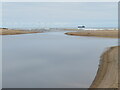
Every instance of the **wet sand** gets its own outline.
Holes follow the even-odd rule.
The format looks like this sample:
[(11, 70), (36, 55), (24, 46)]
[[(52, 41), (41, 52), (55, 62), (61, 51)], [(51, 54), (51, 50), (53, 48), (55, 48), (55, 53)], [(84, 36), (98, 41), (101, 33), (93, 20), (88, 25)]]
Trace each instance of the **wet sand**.
[(68, 35), (82, 36), (89, 36), (102, 37), (114, 38), (118, 38), (118, 30), (82, 30), (78, 32), (70, 32), (64, 33)]
[(99, 66), (96, 77), (95, 78), (93, 82), (90, 87), (91, 88), (118, 88), (118, 49), (120, 49), (120, 46), (117, 46), (109, 48), (107, 51), (105, 51), (101, 57), (100, 63)]
[(24, 30), (18, 30), (6, 29), (0, 29), (0, 35), (12, 35), (21, 34), (25, 34), (36, 33), (40, 33), (42, 32), (36, 31)]

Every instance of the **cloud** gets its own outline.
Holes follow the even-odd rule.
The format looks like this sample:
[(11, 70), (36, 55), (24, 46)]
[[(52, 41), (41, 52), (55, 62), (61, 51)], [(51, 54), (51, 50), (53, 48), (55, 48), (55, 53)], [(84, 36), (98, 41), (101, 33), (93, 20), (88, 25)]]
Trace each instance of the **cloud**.
[(4, 21), (23, 22), (29, 22), (38, 23), (36, 22), (42, 23), (40, 22), (49, 23), (77, 23), (87, 23), (85, 24), (92, 22), (90, 23), (95, 23), (96, 26), (96, 23), (104, 23), (105, 25), (109, 22), (116, 24), (115, 22), (117, 22), (117, 3), (110, 2), (94, 3), (90, 3), (86, 2), (82, 3), (69, 2), (63, 3), (64, 2), (56, 3), (57, 2), (51, 3), (47, 2), (31, 3), (25, 2), (27, 3), (4, 3), (3, 6), (3, 17)]

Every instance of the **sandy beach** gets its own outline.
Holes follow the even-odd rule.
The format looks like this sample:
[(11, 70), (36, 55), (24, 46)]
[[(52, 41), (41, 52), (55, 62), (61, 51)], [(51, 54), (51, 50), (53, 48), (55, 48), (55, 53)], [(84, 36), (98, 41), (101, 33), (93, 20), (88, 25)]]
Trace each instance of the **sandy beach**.
[(89, 36), (102, 37), (114, 38), (118, 38), (118, 30), (82, 30), (84, 31), (74, 32), (70, 32), (64, 33), (68, 35), (82, 36)]
[(101, 58), (98, 70), (95, 78), (93, 82), (90, 87), (91, 88), (118, 88), (118, 49), (120, 49), (120, 46), (117, 46), (109, 48), (107, 51), (105, 51), (101, 57)]
[(0, 28), (0, 35), (13, 35), (20, 34), (24, 34), (37, 33), (42, 33), (37, 31), (24, 30), (18, 30), (8, 29), (4, 29)]

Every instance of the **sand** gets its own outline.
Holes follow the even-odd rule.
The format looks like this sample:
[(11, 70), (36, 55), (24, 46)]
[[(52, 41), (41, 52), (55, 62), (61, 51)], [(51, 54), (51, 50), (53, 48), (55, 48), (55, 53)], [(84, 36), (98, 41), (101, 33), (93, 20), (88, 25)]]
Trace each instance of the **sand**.
[(109, 48), (107, 51), (105, 51), (101, 57), (101, 58), (98, 70), (95, 78), (93, 82), (90, 87), (91, 88), (118, 88), (118, 49), (120, 49), (120, 46), (117, 46)]
[(81, 30), (83, 31), (75, 32), (70, 32), (64, 33), (68, 35), (82, 36), (89, 36), (102, 37), (114, 38), (118, 38), (118, 30)]
[(18, 30), (6, 29), (0, 29), (0, 35), (13, 35), (20, 34), (24, 34), (37, 33), (42, 33), (37, 31), (24, 30)]

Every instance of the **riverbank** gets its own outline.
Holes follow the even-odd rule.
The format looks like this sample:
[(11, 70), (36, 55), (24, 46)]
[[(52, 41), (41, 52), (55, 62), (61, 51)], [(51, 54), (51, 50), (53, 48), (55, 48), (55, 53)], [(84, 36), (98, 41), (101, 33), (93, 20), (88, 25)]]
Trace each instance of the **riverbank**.
[(13, 35), (20, 34), (24, 34), (37, 33), (42, 33), (40, 31), (36, 31), (24, 30), (18, 30), (8, 29), (4, 29), (0, 28), (0, 35)]
[[(90, 87), (91, 88), (118, 88), (118, 82), (119, 84), (118, 79), (118, 49), (120, 49), (120, 46), (114, 46), (116, 47), (112, 47), (110, 48), (102, 54), (100, 61), (99, 67), (95, 78)], [(115, 38), (119, 38), (118, 35), (118, 30), (88, 30), (82, 31), (82, 30), (78, 32), (70, 32), (64, 33), (68, 35), (81, 36), (87, 36), (102, 37)]]
[(91, 88), (118, 88), (118, 49), (120, 49), (120, 46), (117, 46), (109, 48), (107, 51), (105, 51), (101, 57), (101, 58), (98, 70), (95, 78), (93, 82), (90, 87)]
[(68, 35), (82, 36), (89, 36), (102, 37), (114, 38), (118, 38), (118, 30), (82, 30), (78, 32), (70, 32), (64, 33)]

